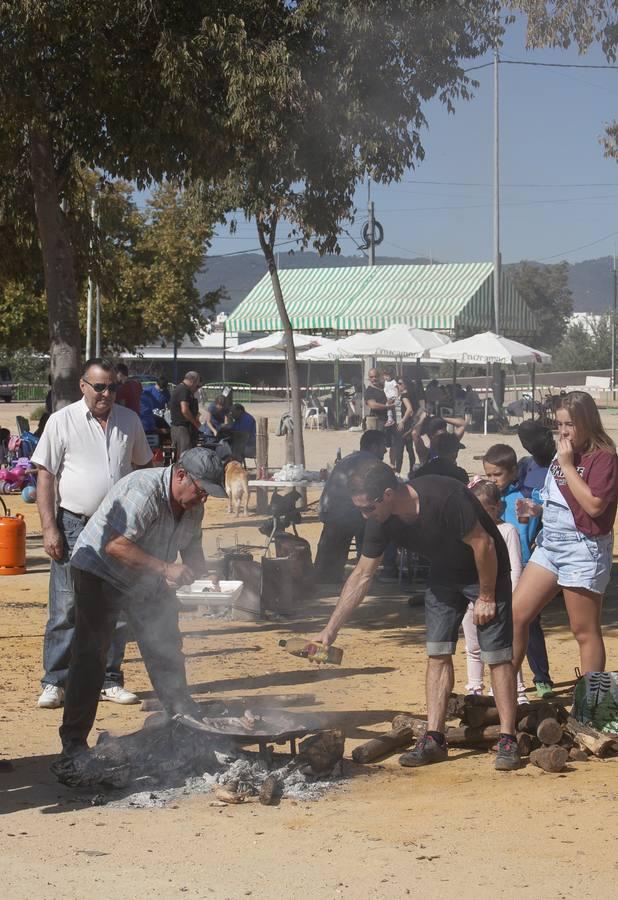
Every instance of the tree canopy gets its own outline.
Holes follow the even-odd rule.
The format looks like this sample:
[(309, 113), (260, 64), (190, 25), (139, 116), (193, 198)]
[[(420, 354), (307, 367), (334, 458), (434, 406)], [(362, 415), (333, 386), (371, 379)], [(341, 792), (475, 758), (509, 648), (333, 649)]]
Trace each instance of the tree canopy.
[(538, 323), (534, 345), (540, 349), (551, 350), (560, 342), (566, 332), (569, 318), (573, 311), (573, 298), (568, 283), (569, 266), (567, 262), (551, 265), (544, 265), (532, 262), (524, 261), (508, 266), (508, 276), (531, 310), (535, 313)]

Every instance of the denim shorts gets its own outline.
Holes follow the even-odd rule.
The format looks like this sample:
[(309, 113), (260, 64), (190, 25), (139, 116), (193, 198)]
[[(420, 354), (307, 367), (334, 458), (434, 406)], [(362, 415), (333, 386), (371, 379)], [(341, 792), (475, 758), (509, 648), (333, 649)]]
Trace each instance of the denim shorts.
[[(454, 655), (460, 628), (469, 603), (475, 601), (479, 594), (479, 583), (465, 586), (451, 585), (447, 586), (435, 584), (425, 590), (425, 609), (427, 652), (429, 656)], [(478, 627), (478, 637), (482, 660), (490, 665), (512, 660), (513, 627), (512, 622), (512, 594), (510, 573), (497, 579), (495, 595), (496, 599), (496, 615), (491, 621)]]
[(611, 534), (594, 538), (589, 537), (578, 531), (555, 531), (544, 528), (537, 537), (537, 546), (532, 555), (530, 561), (546, 569), (556, 576), (558, 585), (562, 587), (582, 588), (602, 595), (609, 584), (612, 562), (613, 537)]

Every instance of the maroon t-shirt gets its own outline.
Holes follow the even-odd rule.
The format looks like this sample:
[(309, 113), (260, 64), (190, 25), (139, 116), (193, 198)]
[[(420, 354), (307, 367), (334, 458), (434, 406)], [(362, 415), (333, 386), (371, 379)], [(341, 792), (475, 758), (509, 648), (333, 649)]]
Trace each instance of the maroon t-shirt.
[(141, 383), (133, 379), (129, 379), (123, 383), (119, 383), (116, 394), (116, 402), (132, 410), (139, 416), (140, 412), (140, 400), (142, 391), (142, 387)]
[(574, 453), (574, 464), (580, 476), (588, 486), (595, 497), (609, 502), (602, 514), (594, 518), (584, 511), (567, 484), (566, 479), (556, 457), (552, 462), (550, 468), (559, 489), (572, 511), (576, 526), (582, 533), (592, 537), (607, 535), (612, 531), (616, 515), (618, 499), (618, 457), (615, 452), (597, 450), (586, 454)]

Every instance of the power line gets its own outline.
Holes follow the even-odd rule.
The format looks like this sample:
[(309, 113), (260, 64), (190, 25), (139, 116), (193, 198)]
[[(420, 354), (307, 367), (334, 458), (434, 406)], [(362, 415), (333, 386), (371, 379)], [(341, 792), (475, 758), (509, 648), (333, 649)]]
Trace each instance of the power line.
[(538, 262), (542, 262), (584, 249), (600, 243), (618, 234), (618, 230), (606, 235), (596, 240), (577, 247), (568, 249), (552, 255), (544, 257), (539, 259)]
[[(618, 187), (618, 182), (598, 183), (501, 183), (501, 187), (528, 188), (568, 188), (591, 187)], [(476, 187), (493, 187), (488, 183), (461, 182), (453, 181), (429, 180), (413, 179), (404, 179), (401, 183), (413, 184), (434, 185)]]
[[(240, 251), (236, 251), (223, 254), (206, 254), (207, 258), (210, 259), (230, 257), (252, 253), (261, 253), (262, 251), (261, 246)], [(297, 238), (285, 241), (276, 243), (273, 249), (294, 243), (297, 243)]]
[[(535, 200), (516, 200), (506, 201), (501, 204), (504, 208), (515, 208), (533, 205), (550, 205), (596, 201), (609, 202), (618, 198), (618, 195), (603, 195), (605, 196), (586, 197), (576, 198), (578, 197)], [(391, 208), (383, 207), (383, 212), (394, 213), (414, 213), (423, 211), (433, 211), (464, 210), (483, 209), (491, 206), (491, 203), (477, 203), (479, 204), (455, 205), (429, 206), (423, 207), (419, 206), (411, 208)]]
[[(549, 68), (578, 69), (589, 69), (612, 70), (618, 69), (618, 65), (602, 64), (551, 63), (543, 62), (500, 58), (498, 62), (501, 65), (510, 65), (531, 66)], [(490, 67), (494, 65), (493, 61), (465, 68), (463, 71), (465, 73)]]

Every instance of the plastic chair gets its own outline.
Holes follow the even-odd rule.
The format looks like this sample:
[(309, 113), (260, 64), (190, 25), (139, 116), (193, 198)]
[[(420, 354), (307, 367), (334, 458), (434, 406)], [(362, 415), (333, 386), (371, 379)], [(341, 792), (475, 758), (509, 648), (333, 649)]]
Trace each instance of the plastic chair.
[(30, 432), (30, 425), (29, 420), (19, 414), (16, 418), (17, 431), (19, 436), (26, 432)]

